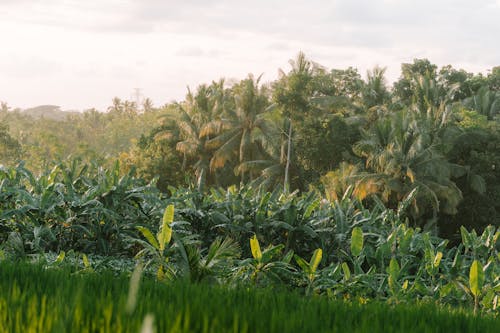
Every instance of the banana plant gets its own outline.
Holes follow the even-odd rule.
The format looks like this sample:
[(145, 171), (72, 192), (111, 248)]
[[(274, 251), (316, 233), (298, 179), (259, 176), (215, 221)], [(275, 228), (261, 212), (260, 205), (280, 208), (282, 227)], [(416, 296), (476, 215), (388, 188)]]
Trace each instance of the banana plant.
[(173, 232), (171, 225), (174, 219), (174, 205), (168, 205), (165, 209), (162, 219), (162, 223), (156, 236), (146, 227), (141, 226), (137, 226), (137, 228), (146, 240), (137, 239), (136, 241), (144, 247), (141, 251), (139, 251), (135, 257), (137, 259), (147, 255), (153, 258), (146, 263), (146, 267), (154, 263), (157, 267), (157, 271), (156, 275), (158, 280), (162, 280), (166, 277), (172, 276), (172, 270), (169, 264), (169, 259), (166, 254), (166, 250), (171, 241)]
[(355, 227), (352, 229), (351, 236), (350, 251), (352, 256), (351, 257), (355, 272), (355, 274), (362, 274), (363, 270), (361, 266), (363, 263), (364, 259), (362, 255), (364, 244), (364, 239), (363, 230), (359, 227)]
[(266, 248), (267, 249), (261, 250), (259, 242), (255, 234), (250, 240), (250, 246), (252, 257), (240, 261), (238, 266), (235, 270), (234, 277), (249, 281), (254, 284), (259, 284), (282, 283), (284, 278), (291, 277), (290, 273), (294, 270), (290, 263), (294, 252), (290, 251), (280, 259), (279, 258), (284, 247), (283, 243), (276, 246), (271, 245)]
[(480, 307), (481, 306), (486, 309), (495, 311), (499, 308), (500, 290), (500, 271), (498, 268), (498, 262), (500, 258), (491, 257), (488, 261), (486, 265), (483, 266), (479, 260), (474, 260), (470, 266), (467, 282), (465, 279), (457, 279), (456, 284), (473, 300), (474, 306), (474, 311), (476, 314)]
[(314, 251), (312, 256), (309, 262), (308, 262), (299, 256), (294, 254), (294, 259), (302, 270), (302, 273), (305, 277), (307, 281), (306, 295), (309, 295), (314, 288), (314, 283), (317, 276), (317, 269), (322, 259), (322, 250), (323, 249), (319, 248)]

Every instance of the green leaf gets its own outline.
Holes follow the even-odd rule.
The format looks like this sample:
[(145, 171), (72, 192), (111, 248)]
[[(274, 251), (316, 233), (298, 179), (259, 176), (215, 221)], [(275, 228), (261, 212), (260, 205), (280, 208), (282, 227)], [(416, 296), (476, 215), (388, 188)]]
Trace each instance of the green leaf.
[(82, 257), (84, 266), (86, 269), (90, 268), (90, 263), (86, 254), (83, 254)]
[(61, 251), (55, 261), (55, 263), (60, 263), (64, 260), (65, 256), (65, 251)]
[(461, 226), (460, 229), (461, 234), (462, 242), (465, 247), (466, 251), (472, 246), (471, 236), (465, 227)]
[(174, 218), (174, 205), (172, 204), (166, 207), (164, 212), (163, 219), (162, 218), (163, 225), (167, 224), (169, 225), (173, 222)]
[(341, 266), (344, 274), (344, 278), (346, 281), (350, 279), (351, 273), (349, 267), (346, 262), (343, 262)]
[(364, 240), (363, 237), (363, 232), (361, 228), (360, 227), (356, 227), (352, 229), (351, 242), (351, 251), (352, 255), (356, 256), (356, 257), (360, 255), (362, 251), (363, 247)]
[(398, 279), (400, 271), (400, 267), (398, 262), (395, 258), (391, 258), (391, 260), (389, 266), (389, 276), (395, 281)]
[(253, 258), (260, 262), (262, 259), (262, 254), (258, 240), (255, 234), (250, 240), (250, 245)]
[(54, 184), (56, 178), (59, 172), (59, 167), (57, 164), (52, 170), (49, 175), (48, 180), (48, 184), (49, 186)]
[(289, 250), (285, 255), (282, 260), (282, 262), (286, 263), (290, 263), (291, 260), (294, 256), (294, 252), (293, 250)]
[(160, 248), (158, 242), (149, 229), (145, 227), (139, 226), (136, 227), (148, 241), (150, 245), (152, 245), (155, 249), (160, 250)]
[(304, 273), (309, 274), (311, 274), (310, 266), (309, 265), (304, 259), (297, 255), (294, 255), (294, 258), (298, 265), (300, 266)]
[(165, 249), (165, 245), (169, 243), (170, 243), (172, 236), (172, 230), (171, 226), (170, 226), (173, 221), (174, 217), (174, 205), (168, 205), (165, 210), (162, 221), (162, 225), (157, 236), (159, 245), (159, 250), (162, 251)]
[(403, 217), (403, 215), (406, 210), (412, 203), (415, 199), (418, 193), (418, 187), (416, 187), (409, 193), (408, 193), (398, 205), (397, 214), (398, 217)]
[(480, 295), (482, 287), (483, 287), (484, 279), (484, 274), (483, 269), (481, 264), (478, 260), (474, 260), (474, 261), (471, 266), (469, 274), (469, 283), (470, 289), (472, 293), (476, 298)]
[(404, 290), (407, 290), (408, 289), (409, 281), (407, 280), (405, 280), (402, 286), (403, 291)]
[(435, 268), (439, 267), (441, 259), (442, 259), (443, 255), (443, 253), (439, 251), (438, 251), (434, 259), (434, 260), (433, 264)]
[(306, 209), (303, 215), (304, 218), (309, 218), (313, 211), (319, 206), (320, 202), (319, 200), (315, 200), (309, 204)]
[(315, 250), (311, 258), (309, 266), (310, 268), (310, 273), (314, 274), (318, 266), (321, 261), (322, 257), (322, 250), (323, 249), (319, 248)]

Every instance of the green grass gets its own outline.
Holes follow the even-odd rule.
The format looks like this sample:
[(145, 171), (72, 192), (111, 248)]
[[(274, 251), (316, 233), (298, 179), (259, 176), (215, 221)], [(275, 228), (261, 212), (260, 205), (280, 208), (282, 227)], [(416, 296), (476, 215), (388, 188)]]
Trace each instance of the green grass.
[(378, 303), (361, 305), (329, 300), (324, 297), (307, 298), (290, 292), (266, 289), (257, 290), (242, 288), (231, 290), (205, 285), (194, 285), (180, 281), (170, 284), (157, 283), (146, 278), (141, 282), (135, 311), (130, 315), (126, 310), (129, 280), (126, 276), (117, 277), (110, 273), (73, 274), (67, 269), (47, 270), (40, 266), (2, 262), (0, 266), (0, 332), (139, 332), (147, 314), (153, 314), (156, 332), (377, 332), (498, 332), (500, 320), (490, 317), (475, 316), (468, 312), (430, 305), (402, 305), (394, 306)]

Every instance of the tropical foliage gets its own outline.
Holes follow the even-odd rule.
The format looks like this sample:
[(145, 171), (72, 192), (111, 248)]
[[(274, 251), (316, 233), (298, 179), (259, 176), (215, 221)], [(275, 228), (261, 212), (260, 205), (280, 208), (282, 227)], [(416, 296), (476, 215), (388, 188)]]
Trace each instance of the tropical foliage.
[[(494, 317), (499, 315), (500, 281), (500, 67), (495, 67), (488, 75), (470, 73), (447, 66), (440, 68), (424, 58), (402, 66), (401, 76), (391, 87), (385, 79), (385, 68), (375, 67), (364, 80), (355, 68), (327, 69), (299, 53), (288, 72), (280, 69), (277, 81), (265, 83), (252, 75), (238, 82), (221, 80), (189, 90), (185, 99), (156, 109), (148, 98), (141, 108), (132, 102), (115, 98), (105, 114), (96, 110), (64, 114), (53, 105), (26, 110), (12, 110), (2, 102), (0, 113), (0, 265), (10, 265), (8, 261), (35, 261), (53, 269), (69, 269), (85, 275), (107, 270), (132, 273), (132, 281), (139, 281), (143, 269), (146, 279), (159, 281), (151, 290), (165, 283), (218, 285), (244, 291), (255, 287), (291, 290), (296, 293), (359, 304), (384, 302), (391, 304), (435, 303)], [(102, 300), (104, 318), (97, 323), (83, 322), (85, 329), (120, 330), (109, 325), (111, 316), (123, 318)], [(194, 327), (187, 311), (178, 313), (171, 331), (180, 331), (181, 322), (186, 331)], [(0, 298), (0, 318), (21, 296), (14, 285), (7, 300)], [(26, 330), (17, 311), (5, 327)], [(32, 313), (38, 314), (33, 304), (48, 304), (44, 295), (36, 295), (28, 301)], [(228, 325), (204, 324), (203, 331), (220, 330)], [(72, 321), (60, 321), (57, 327), (76, 329)], [(54, 316), (71, 317), (57, 306)], [(81, 304), (75, 301), (74, 312), (82, 311)], [(235, 330), (241, 329), (238, 322), (231, 322)], [(208, 323), (206, 316), (196, 322)], [(53, 324), (38, 320), (37, 325)]]
[(500, 294), (500, 229), (490, 226), (481, 234), (461, 228), (461, 239), (458, 245), (452, 245), (446, 240), (408, 225), (409, 208), (419, 194), (414, 190), (400, 202), (395, 210), (387, 208), (379, 200), (370, 210), (351, 195), (352, 189), (331, 204), (316, 191), (300, 194), (283, 192), (281, 188), (268, 192), (251, 188), (212, 189), (210, 193), (204, 194), (197, 191), (171, 188), (171, 195), (165, 197), (151, 184), (146, 184), (130, 175), (119, 177), (118, 165), (110, 171), (96, 170), (89, 166), (61, 165), (49, 173), (37, 178), (21, 166), (15, 169), (3, 169), (1, 176), (2, 228), (0, 232), (2, 256), (8, 258), (46, 258), (48, 264), (83, 260), (83, 270), (90, 270), (96, 254), (129, 260), (127, 271), (132, 271), (134, 259), (159, 280), (166, 281), (179, 279), (227, 285), (242, 284), (293, 288), (308, 294), (320, 294), (334, 298), (356, 298), (386, 300), (398, 303), (417, 299), (430, 300), (444, 304), (467, 306), (483, 311), (497, 313)]

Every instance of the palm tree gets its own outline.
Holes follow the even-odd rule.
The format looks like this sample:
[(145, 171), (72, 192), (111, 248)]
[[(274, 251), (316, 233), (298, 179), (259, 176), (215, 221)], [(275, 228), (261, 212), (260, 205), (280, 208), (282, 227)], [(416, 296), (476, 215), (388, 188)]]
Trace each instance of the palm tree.
[(382, 106), (389, 100), (390, 96), (389, 92), (386, 85), (385, 75), (386, 69), (385, 67), (383, 68), (376, 66), (371, 71), (367, 71), (367, 81), (363, 88), (362, 95), (364, 104), (367, 109), (371, 108), (375, 106)]
[(450, 178), (462, 168), (448, 162), (440, 150), (441, 143), (436, 138), (429, 134), (430, 129), (426, 128), (427, 123), (407, 111), (401, 111), (388, 118), (380, 119), (371, 130), (363, 131), (363, 139), (355, 145), (354, 152), (365, 159), (365, 167), (368, 173), (362, 176), (361, 182), (370, 183), (366, 187), (381, 194), (383, 200), (391, 206), (395, 205), (414, 189), (418, 187), (418, 194), (415, 199), (413, 207), (414, 217), (421, 216), (421, 208), (427, 206), (432, 207), (433, 217), (439, 211), (450, 214), (456, 213), (456, 208), (462, 197), (461, 191)]
[(142, 108), (144, 112), (150, 112), (154, 110), (153, 100), (152, 102), (151, 98), (146, 98), (142, 103)]
[[(214, 170), (222, 167), (229, 161), (237, 159), (239, 165), (246, 162), (255, 160), (263, 156), (264, 147), (270, 142), (272, 131), (269, 122), (264, 115), (269, 111), (269, 103), (266, 89), (259, 86), (260, 77), (256, 79), (250, 74), (249, 77), (233, 87), (234, 101), (234, 109), (225, 109), (225, 117), (215, 120), (206, 125), (202, 134), (205, 138), (211, 135), (217, 135), (207, 141), (207, 147), (215, 149), (213, 156), (210, 162), (210, 169)], [(250, 168), (246, 167), (238, 168), (237, 165), (236, 173), (240, 173), (242, 184), (246, 181), (245, 176), (248, 174), (249, 181), (253, 179), (255, 172)]]
[[(203, 132), (206, 127), (217, 118), (220, 111), (218, 102), (221, 94), (220, 90), (223, 84), (223, 80), (210, 86), (202, 85), (201, 84), (194, 95), (188, 88), (188, 93), (185, 101), (176, 105), (178, 113), (175, 118), (176, 125), (180, 132), (180, 139), (175, 148), (184, 155), (183, 167), (186, 167), (188, 157), (195, 160), (193, 167), (197, 180), (197, 187), (199, 191), (203, 191), (209, 171), (209, 167), (212, 156), (212, 150), (206, 145), (210, 138), (208, 134)], [(156, 135), (159, 138), (170, 135), (172, 131), (167, 128), (165, 133), (161, 132)], [(173, 118), (170, 114), (166, 118)]]
[(292, 68), (287, 75), (281, 70), (279, 71), (280, 79), (274, 86), (274, 91), (273, 98), (277, 105), (281, 107), (284, 116), (287, 120), (288, 128), (286, 137), (287, 141), (286, 160), (284, 182), (284, 191), (288, 193), (289, 187), (289, 173), (292, 150), (292, 134), (293, 136), (292, 126), (293, 122), (301, 119), (304, 114), (308, 111), (310, 104), (310, 98), (312, 95), (312, 81), (315, 68), (312, 63), (308, 60), (303, 52), (299, 52), (295, 60), (290, 60), (289, 62)]
[(114, 97), (112, 100), (112, 106), (108, 107), (108, 112), (114, 113), (118, 113), (119, 114), (123, 112), (123, 105), (121, 99), (117, 97)]
[(488, 86), (484, 86), (479, 89), (475, 95), (468, 98), (463, 101), (464, 106), (481, 114), (487, 116), (488, 120), (493, 120), (496, 115), (500, 112), (500, 93), (489, 90)]

